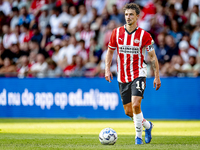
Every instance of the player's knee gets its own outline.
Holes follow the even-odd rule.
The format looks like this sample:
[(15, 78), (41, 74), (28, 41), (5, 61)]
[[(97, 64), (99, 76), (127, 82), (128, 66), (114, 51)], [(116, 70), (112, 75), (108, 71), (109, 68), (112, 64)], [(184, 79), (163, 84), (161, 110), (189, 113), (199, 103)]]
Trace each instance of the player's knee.
[(138, 103), (134, 103), (133, 106), (133, 110), (137, 110), (140, 109), (140, 104)]
[(133, 113), (134, 112), (130, 111), (125, 110), (125, 114), (130, 117), (133, 117)]

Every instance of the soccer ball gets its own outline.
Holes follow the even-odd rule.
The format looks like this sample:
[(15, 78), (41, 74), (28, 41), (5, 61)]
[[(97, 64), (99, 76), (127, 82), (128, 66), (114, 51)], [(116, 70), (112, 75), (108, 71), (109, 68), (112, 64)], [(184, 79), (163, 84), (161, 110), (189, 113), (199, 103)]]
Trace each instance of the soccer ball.
[(106, 145), (114, 145), (116, 143), (118, 136), (117, 138), (117, 134), (115, 130), (111, 128), (104, 128), (99, 134), (99, 142), (100, 140), (101, 144)]

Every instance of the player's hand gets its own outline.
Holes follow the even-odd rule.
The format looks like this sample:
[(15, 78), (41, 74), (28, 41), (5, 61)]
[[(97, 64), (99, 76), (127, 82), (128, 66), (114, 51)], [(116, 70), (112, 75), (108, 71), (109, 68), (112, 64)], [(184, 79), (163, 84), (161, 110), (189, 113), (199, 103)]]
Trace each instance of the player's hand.
[(155, 78), (154, 81), (153, 85), (154, 83), (154, 89), (155, 87), (156, 85), (156, 90), (157, 90), (161, 87), (161, 83), (160, 78)]
[(113, 76), (110, 70), (106, 70), (108, 71), (105, 71), (105, 78), (110, 84), (112, 78), (113, 81)]

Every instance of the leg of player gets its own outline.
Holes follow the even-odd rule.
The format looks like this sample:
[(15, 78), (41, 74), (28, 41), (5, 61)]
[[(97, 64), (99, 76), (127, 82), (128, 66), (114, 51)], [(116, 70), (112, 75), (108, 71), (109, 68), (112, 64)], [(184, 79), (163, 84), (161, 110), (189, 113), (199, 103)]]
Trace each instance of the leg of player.
[[(126, 115), (129, 116), (134, 122), (133, 111), (132, 106), (132, 102), (131, 102), (127, 104), (125, 104), (123, 105), (125, 112)], [(145, 129), (149, 129), (150, 127), (150, 122), (148, 121), (144, 118), (143, 119), (143, 126)]]
[(132, 102), (128, 103), (123, 105), (124, 109), (126, 115), (129, 116), (133, 121), (133, 115), (132, 106)]
[(146, 143), (150, 143), (152, 138), (151, 133), (152, 127), (153, 129), (153, 125), (149, 120), (148, 122), (145, 118), (144, 120), (143, 114), (141, 110), (141, 105), (142, 97), (138, 96), (132, 96), (132, 102), (134, 118), (135, 123), (136, 137), (135, 144), (143, 144), (142, 139), (142, 130), (140, 130), (142, 126), (143, 127), (144, 125), (145, 131), (145, 141)]
[(135, 126), (136, 134), (135, 142), (136, 146), (138, 144), (143, 144), (142, 138), (143, 124), (142, 126), (143, 116), (141, 110), (141, 105), (142, 97), (140, 96), (132, 96), (132, 104), (133, 114)]

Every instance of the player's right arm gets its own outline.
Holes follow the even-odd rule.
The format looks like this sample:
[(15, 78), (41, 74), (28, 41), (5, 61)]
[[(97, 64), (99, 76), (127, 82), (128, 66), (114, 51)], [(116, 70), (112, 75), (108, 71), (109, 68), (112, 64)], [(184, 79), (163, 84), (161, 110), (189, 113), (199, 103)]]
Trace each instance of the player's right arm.
[(116, 29), (114, 29), (111, 35), (109, 44), (108, 45), (108, 50), (106, 55), (105, 64), (105, 79), (109, 82), (111, 82), (111, 79), (113, 79), (113, 76), (110, 70), (110, 69), (112, 62), (113, 55), (114, 51), (115, 50), (117, 46), (116, 37)]
[(113, 50), (109, 48), (108, 47), (107, 55), (106, 53), (105, 66), (106, 64), (105, 69), (105, 79), (109, 82), (111, 82), (111, 79), (113, 79), (113, 76), (110, 70), (111, 65), (112, 63), (112, 59), (114, 51), (115, 50)]

